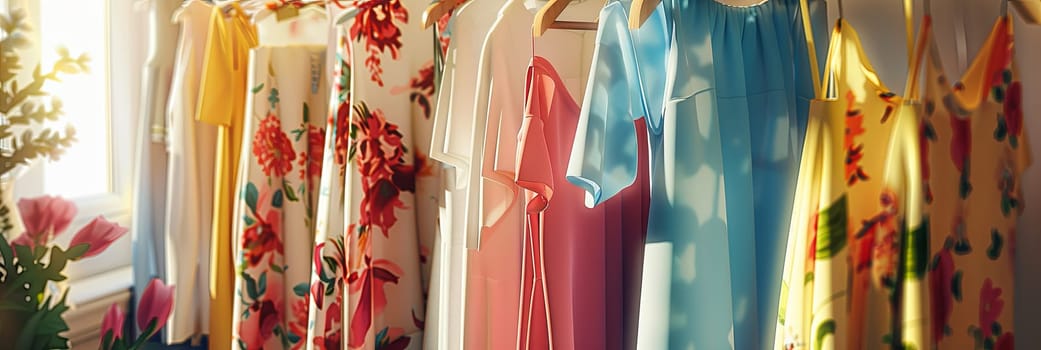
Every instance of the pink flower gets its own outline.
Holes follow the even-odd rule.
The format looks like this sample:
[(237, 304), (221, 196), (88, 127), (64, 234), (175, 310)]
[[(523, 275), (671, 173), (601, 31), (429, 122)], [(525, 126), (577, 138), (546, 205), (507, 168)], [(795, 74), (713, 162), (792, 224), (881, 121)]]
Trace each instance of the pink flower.
[(22, 199), (17, 203), (26, 231), (11, 242), (20, 245), (24, 245), (34, 248), (38, 245), (45, 245), (68, 228), (77, 211), (73, 203), (60, 197), (43, 196), (34, 198)]
[(100, 254), (114, 242), (127, 233), (128, 229), (117, 224), (107, 220), (102, 216), (98, 216), (87, 225), (78, 231), (70, 243), (70, 248), (83, 244), (87, 244), (89, 248), (79, 259), (92, 257)]
[(989, 338), (992, 334), (992, 325), (999, 317), (1003, 309), (1004, 302), (1001, 298), (1002, 291), (1001, 288), (994, 288), (991, 278), (986, 278), (980, 292), (979, 317), (979, 326), (983, 333), (983, 338)]
[(105, 314), (102, 325), (102, 335), (103, 337), (111, 331), (112, 333), (112, 340), (114, 343), (116, 339), (120, 339), (123, 334), (123, 326), (125, 319), (125, 314), (117, 304), (113, 303)]
[(153, 322), (155, 322), (155, 327), (150, 335), (158, 332), (166, 323), (171, 313), (173, 302), (174, 285), (168, 286), (158, 279), (152, 279), (146, 288), (140, 299), (138, 306), (137, 324), (140, 330), (144, 331)]

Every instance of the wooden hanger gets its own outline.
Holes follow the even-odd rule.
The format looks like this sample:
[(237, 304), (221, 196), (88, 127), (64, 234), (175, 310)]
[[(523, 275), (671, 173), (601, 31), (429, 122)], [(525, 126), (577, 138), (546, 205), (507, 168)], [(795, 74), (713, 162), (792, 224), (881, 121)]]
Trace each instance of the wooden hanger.
[(426, 29), (430, 27), (441, 18), (455, 9), (466, 0), (442, 0), (428, 6), (423, 13), (421, 23), (423, 29)]
[(533, 26), (533, 35), (540, 38), (549, 28), (575, 30), (597, 30), (598, 22), (564, 21), (558, 21), (557, 19), (563, 11), (573, 0), (550, 0), (547, 4), (540, 9), (536, 14)]
[(630, 29), (639, 29), (646, 21), (658, 6), (661, 0), (633, 0), (630, 7), (629, 26)]

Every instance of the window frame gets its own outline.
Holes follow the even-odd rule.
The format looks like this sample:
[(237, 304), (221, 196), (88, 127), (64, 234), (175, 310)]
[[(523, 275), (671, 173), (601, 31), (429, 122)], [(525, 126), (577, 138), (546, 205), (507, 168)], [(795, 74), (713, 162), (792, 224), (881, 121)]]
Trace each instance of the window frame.
[[(102, 0), (105, 5), (106, 56), (104, 60), (92, 60), (91, 66), (105, 65), (108, 75), (106, 84), (107, 94), (106, 109), (109, 137), (107, 141), (109, 176), (108, 182), (109, 192), (69, 198), (79, 209), (68, 232), (56, 240), (59, 245), (67, 246), (72, 236), (72, 231), (84, 226), (91, 220), (100, 215), (125, 227), (132, 227), (132, 184), (137, 154), (135, 148), (138, 120), (134, 116), (139, 113), (140, 70), (131, 68), (118, 69), (117, 67), (143, 67), (143, 30), (130, 30), (144, 27), (140, 14), (135, 11), (137, 0)], [(130, 288), (133, 284), (132, 275), (131, 232), (112, 245), (106, 252), (83, 263), (71, 264), (66, 269), (69, 288), (69, 303), (73, 305), (84, 303)], [(40, 5), (38, 0), (0, 0), (0, 7), (9, 11), (19, 8), (26, 9), (34, 29), (32, 35), (35, 46), (24, 55), (25, 62), (39, 62), (43, 52), (54, 48), (41, 47)], [(16, 181), (14, 199), (50, 194), (45, 192), (44, 161), (36, 161)], [(66, 118), (76, 112), (68, 110)]]

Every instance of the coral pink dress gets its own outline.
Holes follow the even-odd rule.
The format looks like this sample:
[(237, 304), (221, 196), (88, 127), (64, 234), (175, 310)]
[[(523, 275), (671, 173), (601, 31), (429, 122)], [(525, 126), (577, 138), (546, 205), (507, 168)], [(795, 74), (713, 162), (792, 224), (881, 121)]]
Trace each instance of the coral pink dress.
[[(591, 208), (584, 207), (585, 193), (582, 188), (567, 183), (566, 173), (581, 110), (560, 76), (548, 60), (535, 56), (529, 69), (526, 114), (519, 135), (517, 184), (529, 191), (526, 207), (527, 219), (525, 252), (525, 291), (540, 288), (529, 284), (545, 279), (553, 348), (564, 349), (621, 349), (623, 342), (623, 294), (633, 293), (624, 289), (626, 285), (638, 285), (639, 277), (626, 281), (625, 277), (634, 271), (623, 271), (623, 247), (642, 247), (649, 192), (646, 172), (647, 156), (641, 156), (641, 172), (636, 183), (602, 205)], [(647, 148), (646, 131), (640, 120), (637, 127), (642, 138), (638, 142), (644, 152)], [(533, 310), (534, 305), (525, 305), (521, 311)]]

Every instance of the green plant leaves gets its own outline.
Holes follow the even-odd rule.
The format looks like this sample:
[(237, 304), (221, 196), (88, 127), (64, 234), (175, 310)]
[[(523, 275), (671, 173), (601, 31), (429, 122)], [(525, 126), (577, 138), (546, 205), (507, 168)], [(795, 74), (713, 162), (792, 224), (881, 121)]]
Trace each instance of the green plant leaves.
[(15, 341), (15, 349), (39, 350), (62, 349), (68, 349), (68, 339), (58, 334), (70, 329), (64, 320), (62, 314), (69, 309), (65, 304), (66, 299), (66, 295), (63, 295), (59, 302), (51, 306), (52, 297), (47, 297), (41, 308), (30, 317), (26, 322), (20, 333)]
[(71, 260), (76, 260), (84, 254), (89, 250), (89, 244), (83, 243), (84, 244), (79, 244), (70, 248), (64, 254)]

